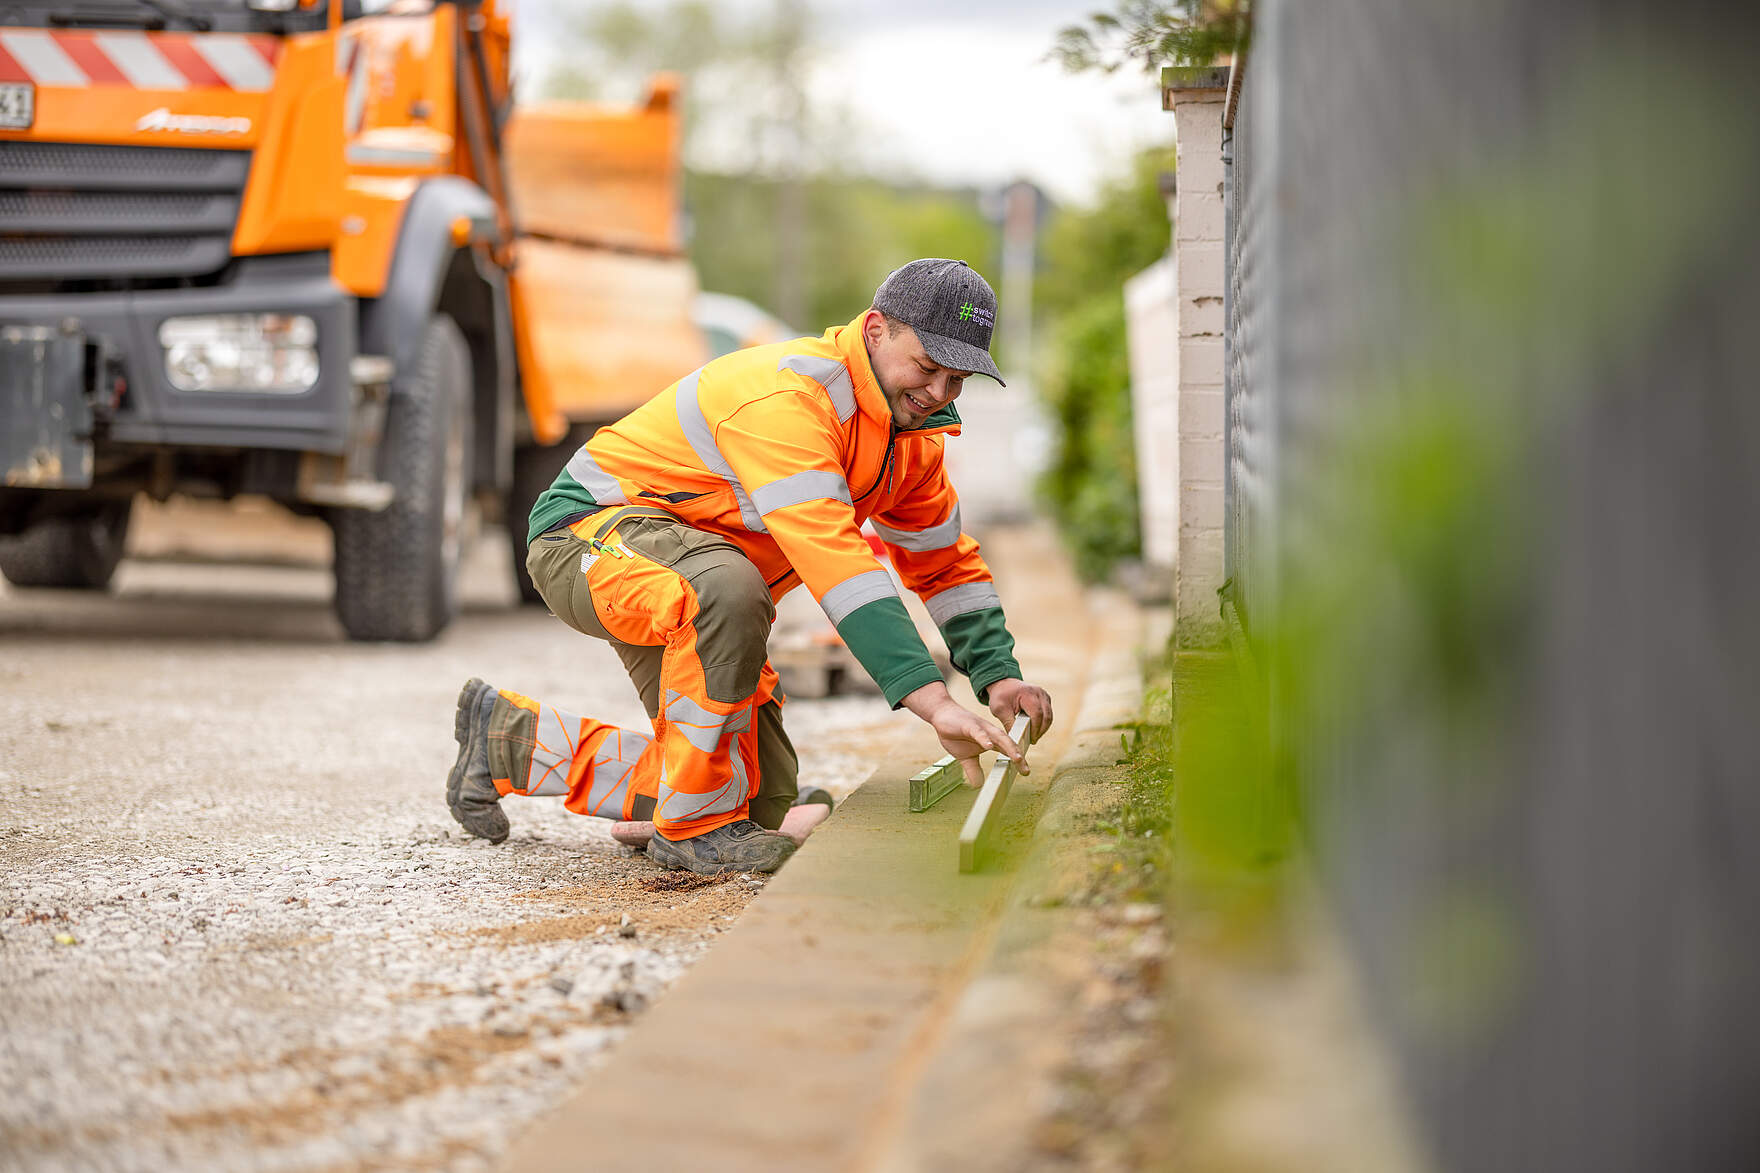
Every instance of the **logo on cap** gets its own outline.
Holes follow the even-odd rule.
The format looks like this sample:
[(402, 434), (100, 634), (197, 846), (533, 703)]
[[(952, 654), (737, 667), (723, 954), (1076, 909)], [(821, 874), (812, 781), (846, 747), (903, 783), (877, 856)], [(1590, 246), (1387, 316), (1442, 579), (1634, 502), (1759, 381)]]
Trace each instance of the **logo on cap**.
[(990, 310), (976, 306), (971, 301), (966, 301), (959, 306), (957, 313), (959, 320), (967, 322), (974, 320), (986, 327), (993, 326), (994, 314)]

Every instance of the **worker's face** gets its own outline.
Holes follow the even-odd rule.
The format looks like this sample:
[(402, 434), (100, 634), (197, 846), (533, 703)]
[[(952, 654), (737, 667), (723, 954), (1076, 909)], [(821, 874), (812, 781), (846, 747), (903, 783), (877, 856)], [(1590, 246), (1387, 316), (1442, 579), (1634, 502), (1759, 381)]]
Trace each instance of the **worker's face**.
[(895, 425), (902, 429), (919, 427), (936, 411), (957, 399), (970, 372), (942, 367), (929, 358), (914, 330), (907, 326), (890, 335), (885, 321), (878, 312), (870, 311), (864, 325), (864, 335), (872, 368), (890, 409)]

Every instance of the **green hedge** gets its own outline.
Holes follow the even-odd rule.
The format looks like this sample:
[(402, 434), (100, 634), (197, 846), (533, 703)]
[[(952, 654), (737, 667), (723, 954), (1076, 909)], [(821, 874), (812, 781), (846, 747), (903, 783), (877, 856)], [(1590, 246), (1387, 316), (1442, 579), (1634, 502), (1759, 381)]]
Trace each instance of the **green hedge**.
[(1046, 385), (1046, 400), (1060, 428), (1059, 448), (1040, 486), (1043, 501), (1060, 526), (1082, 577), (1091, 581), (1106, 578), (1117, 561), (1140, 555), (1137, 485), (1122, 293), (1116, 290), (1094, 297), (1064, 318), (1056, 337), (1053, 375)]
[(1175, 163), (1171, 149), (1146, 150), (1101, 191), (1093, 207), (1060, 211), (1046, 230), (1034, 306), (1048, 324), (1050, 345), (1040, 391), (1060, 430), (1052, 466), (1041, 485), (1042, 500), (1057, 521), (1082, 575), (1089, 580), (1105, 580), (1118, 562), (1141, 556), (1123, 292), (1124, 282), (1164, 256), (1172, 236), (1159, 180)]

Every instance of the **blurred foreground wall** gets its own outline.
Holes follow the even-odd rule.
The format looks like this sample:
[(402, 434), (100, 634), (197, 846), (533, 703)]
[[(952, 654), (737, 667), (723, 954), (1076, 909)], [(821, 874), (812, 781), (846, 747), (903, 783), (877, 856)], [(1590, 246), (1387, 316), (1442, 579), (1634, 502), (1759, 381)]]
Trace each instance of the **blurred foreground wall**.
[(1249, 51), (1235, 66), (1224, 151), (1227, 165), (1227, 594), (1267, 683), (1274, 786), (1305, 820), (1370, 999), (1439, 1167), (1447, 1170), (1760, 1169), (1760, 400), (1760, 124), (1751, 57), (1760, 35), (1754, 5), (1417, 0), (1259, 1)]

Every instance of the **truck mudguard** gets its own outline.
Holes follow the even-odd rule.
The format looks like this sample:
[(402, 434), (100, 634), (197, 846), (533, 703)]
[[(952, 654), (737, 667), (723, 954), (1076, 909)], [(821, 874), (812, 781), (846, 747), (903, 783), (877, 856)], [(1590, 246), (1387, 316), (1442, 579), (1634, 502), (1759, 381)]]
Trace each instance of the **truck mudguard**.
[(411, 365), (426, 322), (438, 306), (440, 293), (456, 248), (451, 226), (460, 216), (493, 222), (497, 211), (490, 197), (477, 185), (457, 176), (438, 176), (422, 183), (410, 200), (401, 225), (384, 291), (378, 298), (361, 302), (361, 353), (387, 355), (393, 359), (399, 376)]

